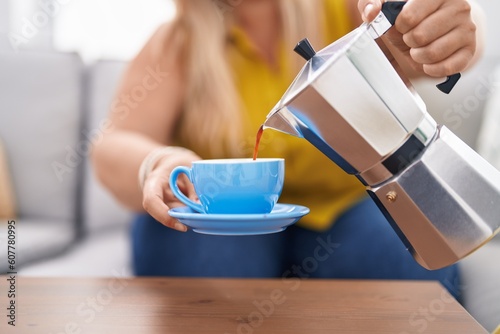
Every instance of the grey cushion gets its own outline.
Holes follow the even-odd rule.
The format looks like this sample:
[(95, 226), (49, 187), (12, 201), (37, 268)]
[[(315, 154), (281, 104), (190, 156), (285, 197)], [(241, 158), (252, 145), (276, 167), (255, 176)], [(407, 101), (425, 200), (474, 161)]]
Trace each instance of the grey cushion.
[[(125, 63), (117, 61), (99, 61), (90, 67), (88, 71), (87, 82), (87, 103), (86, 128), (85, 133), (92, 133), (91, 140), (98, 144), (103, 131), (107, 130), (105, 123), (108, 117), (111, 103), (114, 97), (118, 82), (124, 70)], [(93, 233), (118, 225), (122, 225), (130, 221), (132, 215), (113, 198), (109, 192), (97, 181), (89, 162), (87, 160), (85, 172), (84, 193), (84, 225), (87, 232)]]
[[(18, 224), (17, 265), (21, 265), (58, 254), (67, 249), (74, 239), (77, 220), (77, 205), (80, 177), (84, 154), (72, 153), (79, 148), (79, 135), (81, 123), (81, 80), (82, 62), (76, 54), (26, 52), (12, 53), (0, 53), (0, 71), (2, 75), (0, 81), (0, 106), (2, 110), (0, 114), (0, 137), (3, 138), (9, 161), (17, 203)], [(4, 272), (6, 264), (5, 259), (0, 258), (0, 269)], [(6, 229), (1, 229), (0, 239), (6, 239)], [(7, 256), (4, 251), (0, 256)]]
[[(73, 54), (51, 53), (20, 53), (0, 53), (0, 109), (0, 136), (4, 140), (13, 179), (13, 186), (16, 193), (19, 216), (28, 219), (52, 220), (65, 224), (75, 221), (76, 200), (77, 186), (82, 159), (85, 153), (76, 153), (80, 149), (79, 134), (80, 130), (81, 76), (82, 63), (79, 57)], [(56, 171), (56, 167), (63, 168)]]
[(73, 247), (70, 252), (56, 258), (38, 262), (22, 268), (18, 274), (25, 276), (72, 277), (103, 277), (130, 276), (132, 275), (130, 263), (130, 242), (129, 233), (127, 225), (124, 225), (119, 228), (105, 231), (87, 238)]
[[(15, 226), (16, 236), (15, 253), (16, 271), (29, 264), (45, 258), (49, 258), (60, 254), (67, 250), (71, 242), (74, 238), (74, 229), (71, 223), (63, 221), (53, 220), (55, 219), (47, 220), (17, 219)], [(7, 260), (7, 247), (8, 235), (7, 224), (0, 224), (0, 245), (4, 246), (0, 254), (0, 274), (9, 271)]]

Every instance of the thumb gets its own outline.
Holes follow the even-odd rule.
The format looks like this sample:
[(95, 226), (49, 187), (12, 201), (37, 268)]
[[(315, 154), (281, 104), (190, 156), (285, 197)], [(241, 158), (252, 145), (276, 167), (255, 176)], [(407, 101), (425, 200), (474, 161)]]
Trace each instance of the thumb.
[(380, 11), (382, 6), (382, 1), (380, 0), (359, 0), (358, 3), (358, 9), (364, 22), (369, 22), (376, 18), (376, 17)]

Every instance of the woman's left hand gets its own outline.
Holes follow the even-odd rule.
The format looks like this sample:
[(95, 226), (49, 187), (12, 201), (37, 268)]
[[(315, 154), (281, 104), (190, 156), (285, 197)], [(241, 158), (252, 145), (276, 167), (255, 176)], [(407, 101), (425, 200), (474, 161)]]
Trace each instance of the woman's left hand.
[[(470, 65), (477, 51), (476, 25), (473, 19), (471, 2), (464, 0), (410, 0), (403, 8), (396, 20), (394, 28), (390, 29), (383, 37), (391, 46), (400, 52), (403, 59), (414, 71), (423, 72), (432, 77), (445, 77), (464, 70)], [(358, 9), (364, 21), (368, 22), (374, 19), (380, 11), (383, 0), (358, 0)]]

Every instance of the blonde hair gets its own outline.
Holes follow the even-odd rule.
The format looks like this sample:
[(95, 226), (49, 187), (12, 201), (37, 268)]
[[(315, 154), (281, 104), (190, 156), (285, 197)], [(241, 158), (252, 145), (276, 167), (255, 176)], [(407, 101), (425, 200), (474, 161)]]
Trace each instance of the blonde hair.
[[(237, 157), (241, 156), (243, 114), (241, 110), (242, 106), (234, 82), (226, 50), (228, 46), (228, 20), (224, 19), (224, 15), (230, 15), (231, 5), (236, 6), (242, 1), (226, 0), (176, 0), (177, 14), (173, 22), (173, 35), (181, 36), (183, 53), (182, 55), (186, 81), (186, 91), (182, 116), (176, 135), (185, 146), (200, 147), (212, 156)], [(280, 4), (283, 38), (290, 49), (302, 38), (307, 37), (317, 42), (320, 29), (318, 6), (319, 0), (280, 0)], [(291, 62), (291, 72), (300, 68), (300, 57), (294, 57), (298, 62)]]

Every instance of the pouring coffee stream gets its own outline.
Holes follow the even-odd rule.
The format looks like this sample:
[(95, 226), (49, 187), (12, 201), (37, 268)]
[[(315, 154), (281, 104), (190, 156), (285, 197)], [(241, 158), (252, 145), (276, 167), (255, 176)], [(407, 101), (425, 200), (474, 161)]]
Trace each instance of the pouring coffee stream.
[[(361, 26), (317, 53), (305, 39), (297, 45), (296, 52), (306, 57), (307, 62), (283, 96), (267, 117), (259, 132), (254, 153), (256, 159), (260, 136), (263, 130), (271, 128), (307, 140), (347, 173), (355, 175), (360, 181), (418, 263), (428, 269), (438, 269), (451, 265), (469, 254), (491, 239), (500, 229), (500, 173), (447, 128), (438, 124), (428, 113), (424, 102), (402, 75), (395, 70), (375, 41), (392, 26), (404, 3), (386, 2), (375, 20)], [(450, 77), (437, 87), (448, 94), (460, 77), (460, 73)]]
[(253, 153), (253, 160), (256, 160), (258, 156), (258, 154), (260, 143), (263, 133), (264, 129), (264, 125), (261, 125), (258, 131), (256, 136), (256, 140)]

